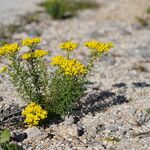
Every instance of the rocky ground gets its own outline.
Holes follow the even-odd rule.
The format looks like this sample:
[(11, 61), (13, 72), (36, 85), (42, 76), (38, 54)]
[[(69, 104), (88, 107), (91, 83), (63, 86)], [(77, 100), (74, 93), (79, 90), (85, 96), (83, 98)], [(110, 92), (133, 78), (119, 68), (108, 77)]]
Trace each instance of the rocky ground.
[(0, 0), (0, 19), (1, 23), (9, 24), (15, 22), (15, 21), (18, 17), (19, 16), (26, 14), (28, 12), (35, 12), (33, 11), (37, 10), (37, 6), (35, 4), (39, 3), (42, 0), (26, 0), (26, 2), (24, 2), (20, 0)]
[[(16, 134), (13, 135), (18, 144), (23, 146), (24, 149), (31, 150), (99, 150), (150, 150), (150, 114), (146, 111), (150, 106), (150, 33), (150, 24), (146, 26), (142, 26), (136, 19), (137, 16), (141, 17), (149, 15), (144, 12), (149, 5), (150, 7), (150, 2), (146, 0), (97, 0), (101, 5), (100, 9), (80, 11), (77, 16), (71, 19), (60, 21), (55, 21), (41, 9), (36, 12), (21, 18), (21, 19), (13, 24), (17, 26), (15, 31), (9, 37), (8, 34), (5, 38), (15, 41), (22, 39), (30, 35), (31, 36), (40, 35), (43, 40), (42, 47), (51, 51), (52, 55), (55, 55), (59, 53), (58, 44), (63, 41), (72, 39), (81, 43), (90, 39), (96, 39), (102, 41), (114, 41), (115, 47), (107, 57), (103, 57), (100, 61), (96, 63), (96, 70), (90, 79), (91, 83), (88, 87), (87, 95), (81, 99), (82, 106), (75, 113), (65, 117), (65, 119), (59, 122), (52, 122), (47, 128), (12, 129)], [(1, 75), (0, 90), (0, 106), (3, 107), (9, 111), (9, 106), (12, 102), (21, 106), (24, 105), (23, 104), (8, 81)], [(87, 51), (81, 46), (80, 50), (76, 52), (75, 56), (82, 60), (88, 55)], [(0, 120), (8, 122), (7, 121), (6, 117)], [(32, 15), (31, 20), (29, 15)], [(20, 129), (22, 132), (20, 135)]]

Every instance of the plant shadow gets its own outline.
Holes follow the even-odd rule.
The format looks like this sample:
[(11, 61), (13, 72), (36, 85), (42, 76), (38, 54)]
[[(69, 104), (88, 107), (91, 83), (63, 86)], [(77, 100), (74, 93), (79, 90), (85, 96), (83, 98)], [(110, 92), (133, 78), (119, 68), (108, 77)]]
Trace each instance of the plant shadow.
[(92, 113), (94, 116), (96, 112), (104, 111), (109, 108), (113, 106), (118, 105), (125, 103), (127, 103), (129, 102), (125, 95), (121, 94), (119, 95), (109, 90), (104, 90), (106, 91), (93, 91), (93, 92), (88, 94), (84, 97), (83, 97), (81, 102), (79, 102), (72, 113), (72, 114), (76, 116), (76, 115), (80, 117), (82, 117), (89, 113)]
[(132, 85), (137, 88), (139, 88), (150, 87), (150, 84), (145, 82), (133, 82)]
[(126, 83), (120, 82), (121, 83), (116, 83), (112, 85), (112, 87), (119, 88), (127, 87)]
[[(81, 100), (76, 103), (75, 107), (72, 113), (71, 114), (75, 116), (82, 117), (89, 113), (92, 113), (94, 115), (99, 112), (102, 111), (104, 111), (111, 107), (116, 105), (120, 105), (124, 103), (128, 103), (129, 101), (126, 96), (125, 92), (113, 92), (110, 90), (106, 90), (102, 91), (98, 90), (94, 90), (89, 93), (86, 94)], [(120, 90), (126, 90), (128, 87), (126, 83), (122, 82), (118, 83), (116, 83), (112, 85), (112, 89), (116, 88)], [(133, 82), (132, 85), (133, 87), (138, 88), (143, 88), (150, 87), (150, 84), (145, 82)]]

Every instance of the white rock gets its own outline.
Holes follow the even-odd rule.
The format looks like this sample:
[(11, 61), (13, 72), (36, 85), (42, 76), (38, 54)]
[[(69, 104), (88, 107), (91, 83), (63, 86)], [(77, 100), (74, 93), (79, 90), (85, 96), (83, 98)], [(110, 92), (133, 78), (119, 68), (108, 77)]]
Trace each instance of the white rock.
[(36, 127), (31, 127), (33, 128), (29, 128), (24, 131), (26, 134), (27, 132), (27, 139), (24, 140), (27, 141), (32, 141), (41, 140), (47, 137), (49, 135), (45, 132), (39, 131), (41, 130)]

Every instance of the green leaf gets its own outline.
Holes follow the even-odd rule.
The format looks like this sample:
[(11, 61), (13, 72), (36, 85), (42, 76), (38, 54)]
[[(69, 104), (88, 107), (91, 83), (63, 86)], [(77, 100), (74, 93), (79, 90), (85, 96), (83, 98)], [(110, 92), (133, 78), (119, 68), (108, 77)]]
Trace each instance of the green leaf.
[(19, 150), (19, 146), (15, 144), (7, 144), (7, 150)]
[(150, 108), (148, 108), (144, 111), (146, 111), (146, 113), (150, 114)]
[(1, 132), (0, 139), (0, 143), (4, 143), (9, 142), (10, 138), (10, 131), (6, 129), (5, 129)]
[(117, 137), (106, 137), (105, 140), (109, 142), (120, 142), (122, 140)]

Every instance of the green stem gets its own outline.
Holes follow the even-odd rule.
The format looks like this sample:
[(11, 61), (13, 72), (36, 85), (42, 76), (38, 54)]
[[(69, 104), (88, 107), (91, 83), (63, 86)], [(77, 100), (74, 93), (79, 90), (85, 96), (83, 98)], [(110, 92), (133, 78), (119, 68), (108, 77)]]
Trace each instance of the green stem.
[(87, 69), (90, 71), (92, 71), (92, 69), (94, 66), (94, 61), (97, 59), (95, 58), (97, 57), (91, 56), (88, 62)]
[(70, 59), (70, 52), (67, 51), (67, 59)]
[[(17, 83), (19, 79), (17, 81), (16, 77), (17, 78), (18, 75), (21, 80), (19, 84), (19, 87), (17, 89), (19, 93), (21, 89), (21, 83), (23, 86), (23, 92), (26, 92), (29, 97), (31, 98), (31, 91), (28, 85), (27, 84), (25, 76), (23, 75), (23, 71), (21, 67), (20, 63), (15, 56), (10, 57), (9, 59), (11, 63), (11, 64), (10, 68), (16, 70), (16, 74), (13, 75), (13, 77), (10, 73), (11, 78), (12, 76), (13, 84), (17, 86), (16, 87), (18, 86)], [(14, 74), (14, 71), (13, 72)]]
[(29, 70), (33, 78), (33, 84), (35, 89), (36, 95), (35, 94), (36, 98), (36, 101), (40, 102), (41, 101), (43, 97), (41, 93), (41, 87), (39, 83), (39, 76), (37, 72), (37, 68), (35, 67), (37, 67), (35, 63), (36, 59), (31, 58), (30, 63), (29, 61), (30, 65)]

